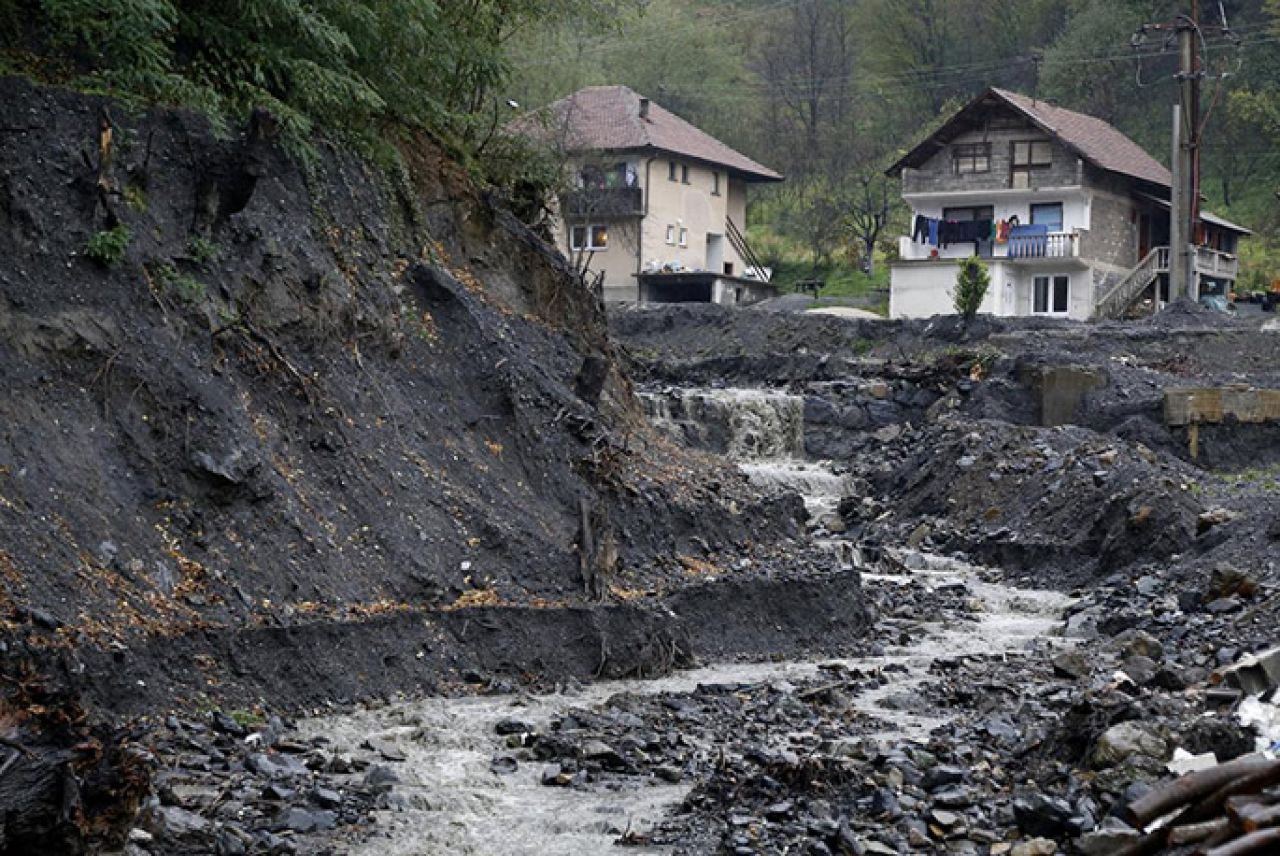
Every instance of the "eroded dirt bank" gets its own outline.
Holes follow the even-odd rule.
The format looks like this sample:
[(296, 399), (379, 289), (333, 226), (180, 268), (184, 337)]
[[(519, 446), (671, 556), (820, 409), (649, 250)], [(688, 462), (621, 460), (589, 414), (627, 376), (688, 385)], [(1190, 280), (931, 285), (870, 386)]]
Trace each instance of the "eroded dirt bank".
[[(649, 430), (607, 337), (601, 309), (546, 243), (485, 195), (428, 139), (405, 142), (405, 175), (380, 174), (326, 149), (304, 170), (282, 152), (269, 115), (217, 137), (200, 117), (173, 110), (144, 110), (9, 78), (0, 81), (7, 116), (0, 134), (0, 398), (0, 614), (7, 699), (3, 713), (17, 753), (0, 788), (7, 806), (2, 849), (30, 853), (52, 840), (61, 852), (121, 844), (162, 747), (153, 740), (155, 716), (172, 709), (200, 728), (211, 728), (210, 710), (233, 711), (247, 723), (310, 706), (490, 683), (662, 672), (695, 656), (760, 652), (749, 622), (776, 624), (782, 651), (846, 645), (866, 627), (855, 573), (828, 561), (782, 562), (803, 527), (799, 497), (763, 497), (727, 462), (673, 445)], [(843, 618), (819, 635), (795, 616), (826, 608)], [(730, 599), (753, 605), (716, 633), (707, 625)], [(209, 852), (211, 837), (183, 846), (160, 837), (154, 852)], [(223, 767), (240, 734), (207, 756)], [(62, 754), (22, 752), (49, 744)]]

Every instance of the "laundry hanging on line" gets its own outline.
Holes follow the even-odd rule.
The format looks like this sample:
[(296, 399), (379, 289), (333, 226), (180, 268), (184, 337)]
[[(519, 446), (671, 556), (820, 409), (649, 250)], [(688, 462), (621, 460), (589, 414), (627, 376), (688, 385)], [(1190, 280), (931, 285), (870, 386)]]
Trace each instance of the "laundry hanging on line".
[(995, 222), (989, 219), (958, 221), (930, 217), (923, 215), (915, 215), (912, 232), (913, 241), (944, 248), (951, 244), (973, 242), (977, 253), (981, 242), (992, 240), (996, 231)]

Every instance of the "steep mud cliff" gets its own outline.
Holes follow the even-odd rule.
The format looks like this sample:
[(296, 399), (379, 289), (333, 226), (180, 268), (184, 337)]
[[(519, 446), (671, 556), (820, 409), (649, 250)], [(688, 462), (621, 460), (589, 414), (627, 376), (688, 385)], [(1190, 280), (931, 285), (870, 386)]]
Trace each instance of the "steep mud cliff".
[[(0, 622), (6, 674), (30, 677), (9, 707), (28, 711), (33, 688), (76, 694), (95, 713), (151, 711), (165, 705), (300, 704), (438, 687), (468, 672), (623, 674), (660, 670), (693, 655), (697, 634), (673, 626), (668, 609), (650, 605), (664, 592), (717, 578), (707, 568), (762, 567), (771, 546), (797, 534), (798, 498), (760, 501), (731, 467), (675, 448), (649, 433), (608, 341), (601, 309), (548, 244), (485, 195), (427, 138), (403, 143), (404, 174), (379, 172), (321, 145), (303, 167), (285, 154), (268, 113), (223, 134), (188, 112), (137, 108), (10, 78), (0, 84), (0, 334)], [(44, 733), (32, 718), (18, 728)]]

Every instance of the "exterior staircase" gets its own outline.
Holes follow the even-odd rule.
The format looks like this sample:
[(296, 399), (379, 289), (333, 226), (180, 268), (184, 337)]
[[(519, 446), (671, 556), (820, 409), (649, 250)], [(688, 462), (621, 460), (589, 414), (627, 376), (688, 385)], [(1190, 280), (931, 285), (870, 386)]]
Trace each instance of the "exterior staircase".
[(1156, 247), (1151, 250), (1134, 269), (1101, 298), (1096, 302), (1093, 317), (1097, 319), (1113, 319), (1120, 318), (1157, 278), (1160, 274), (1169, 271), (1170, 247)]

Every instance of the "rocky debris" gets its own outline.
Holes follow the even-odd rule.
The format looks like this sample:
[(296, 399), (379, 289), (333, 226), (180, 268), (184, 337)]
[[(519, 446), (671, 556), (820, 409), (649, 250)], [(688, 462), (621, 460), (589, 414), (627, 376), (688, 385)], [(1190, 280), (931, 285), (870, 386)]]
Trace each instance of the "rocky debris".
[[(128, 837), (132, 856), (148, 853), (295, 854), (332, 851), (335, 840), (362, 836), (375, 809), (385, 806), (399, 778), (391, 769), (375, 765), (383, 754), (372, 748), (359, 758), (334, 754), (323, 737), (300, 742), (292, 737), (292, 726), (275, 716), (265, 723), (247, 715), (215, 711), (201, 718), (173, 715), (147, 732), (145, 739), (156, 769), (153, 794), (144, 804)], [(377, 745), (379, 737), (371, 734), (368, 743)]]

